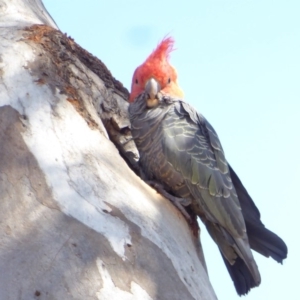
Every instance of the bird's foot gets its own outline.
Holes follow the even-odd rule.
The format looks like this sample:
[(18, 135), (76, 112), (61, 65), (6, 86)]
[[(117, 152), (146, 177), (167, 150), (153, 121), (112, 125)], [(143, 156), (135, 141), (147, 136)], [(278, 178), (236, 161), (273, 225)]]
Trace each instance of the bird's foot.
[(191, 203), (191, 201), (187, 199), (183, 198), (176, 197), (170, 194), (166, 191), (162, 185), (154, 181), (147, 181), (147, 183), (151, 186), (159, 193), (163, 196), (171, 201), (180, 211), (190, 224), (191, 220), (192, 221), (190, 216), (184, 207), (190, 205)]

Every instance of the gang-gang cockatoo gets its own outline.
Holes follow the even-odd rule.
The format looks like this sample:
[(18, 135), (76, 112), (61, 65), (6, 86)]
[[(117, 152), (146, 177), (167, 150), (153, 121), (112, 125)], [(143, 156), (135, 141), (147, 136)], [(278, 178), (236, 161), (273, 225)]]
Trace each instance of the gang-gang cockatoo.
[(176, 70), (169, 64), (169, 56), (173, 48), (174, 40), (170, 37), (166, 37), (142, 64), (135, 70), (132, 80), (130, 99), (129, 114), (131, 123), (132, 135), (140, 154), (140, 164), (148, 180), (156, 183), (165, 191), (162, 195), (170, 195), (169, 199), (173, 201), (188, 218), (184, 205), (195, 215), (199, 216), (213, 239), (218, 246), (226, 266), (239, 295), (244, 295), (252, 288), (258, 286), (261, 280), (259, 271), (250, 249), (252, 249), (267, 257), (271, 257), (279, 263), (287, 257), (287, 248), (282, 239), (265, 227), (260, 218), (260, 213), (238, 177), (227, 161), (217, 134), (209, 122), (183, 99), (183, 93), (178, 85)]

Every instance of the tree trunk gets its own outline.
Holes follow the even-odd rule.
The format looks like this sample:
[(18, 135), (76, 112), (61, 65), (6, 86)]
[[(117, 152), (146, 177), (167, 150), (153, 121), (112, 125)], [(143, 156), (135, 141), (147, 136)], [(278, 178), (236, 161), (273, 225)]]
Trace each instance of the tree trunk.
[(207, 277), (200, 241), (193, 235), (186, 221), (173, 205), (144, 183), (132, 170), (138, 171), (138, 155), (130, 134), (130, 126), (127, 116), (127, 102), (128, 92), (110, 73), (103, 63), (76, 44), (72, 39), (61, 33), (39, 0), (0, 0), (0, 190), (1, 194), (0, 225), (0, 299), (172, 299), (217, 299)]

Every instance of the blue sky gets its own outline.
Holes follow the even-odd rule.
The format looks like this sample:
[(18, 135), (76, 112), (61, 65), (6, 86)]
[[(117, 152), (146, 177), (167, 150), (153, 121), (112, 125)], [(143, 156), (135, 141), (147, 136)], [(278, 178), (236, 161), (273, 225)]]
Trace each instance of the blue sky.
[[(74, 38), (76, 42), (103, 61), (115, 77), (129, 89), (134, 68), (141, 64), (167, 33), (175, 37), (177, 50), (171, 54), (171, 62), (177, 69), (179, 76), (178, 81), (185, 93), (185, 99), (207, 118), (217, 131), (223, 146), (227, 159), (236, 171), (260, 210), (264, 224), (283, 238), (289, 247), (288, 259), (281, 265), (259, 255), (255, 255), (262, 277), (261, 287), (251, 290), (246, 300), (287, 299), (295, 299), (299, 296), (298, 284), (300, 261), (298, 253), (300, 248), (298, 235), (300, 203), (300, 156), (299, 152), (300, 106), (300, 0), (252, 0), (175, 1), (165, 0), (140, 1), (133, 0), (87, 1), (71, 0), (44, 0), (43, 2), (61, 30)], [(211, 282), (220, 300), (230, 300), (239, 299), (218, 251), (202, 226), (202, 238)]]

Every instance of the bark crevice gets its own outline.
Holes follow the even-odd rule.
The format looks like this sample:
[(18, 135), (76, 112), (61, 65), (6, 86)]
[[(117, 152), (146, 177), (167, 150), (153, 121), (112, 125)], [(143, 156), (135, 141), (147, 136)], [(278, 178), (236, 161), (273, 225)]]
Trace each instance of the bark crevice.
[[(24, 36), (24, 40), (29, 43), (32, 43), (39, 52), (39, 59), (29, 64), (30, 71), (36, 79), (36, 84), (41, 85), (48, 84), (53, 90), (59, 89), (60, 93), (65, 94), (68, 100), (85, 120), (90, 127), (99, 130), (103, 133), (102, 123), (104, 124), (107, 133), (129, 166), (138, 174), (141, 174), (137, 163), (138, 159), (138, 153), (131, 136), (130, 127), (127, 110), (129, 93), (125, 87), (117, 80), (112, 75), (106, 66), (97, 58), (81, 47), (71, 38), (57, 30), (45, 25), (34, 25), (25, 29)], [(87, 101), (94, 106), (102, 122), (98, 121), (96, 116), (91, 114), (88, 108)], [(90, 71), (94, 73), (94, 77), (90, 76)], [(89, 76), (85, 75), (88, 71)]]

